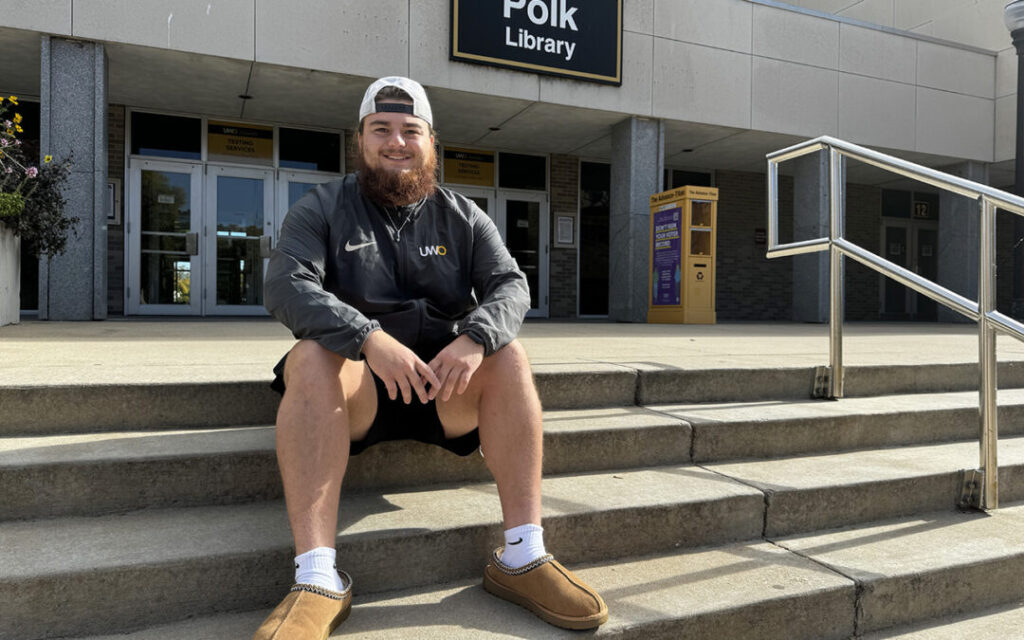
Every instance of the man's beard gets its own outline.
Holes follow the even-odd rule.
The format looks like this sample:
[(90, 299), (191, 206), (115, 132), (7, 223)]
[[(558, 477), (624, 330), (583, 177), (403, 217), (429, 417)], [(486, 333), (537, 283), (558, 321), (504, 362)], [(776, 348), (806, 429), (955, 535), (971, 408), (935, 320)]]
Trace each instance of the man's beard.
[(357, 157), (357, 164), (359, 184), (364, 194), (379, 205), (388, 206), (402, 206), (412, 204), (434, 193), (436, 186), (436, 173), (437, 161), (436, 154), (432, 149), (422, 166), (406, 171), (393, 171), (376, 167), (368, 167), (361, 149)]

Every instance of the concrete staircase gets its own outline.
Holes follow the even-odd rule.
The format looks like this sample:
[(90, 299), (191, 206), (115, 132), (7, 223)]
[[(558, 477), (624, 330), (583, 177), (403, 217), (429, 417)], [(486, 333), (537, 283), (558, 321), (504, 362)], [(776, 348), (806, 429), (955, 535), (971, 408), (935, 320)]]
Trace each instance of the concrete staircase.
[[(1024, 505), (1024, 441), (1024, 366), (1011, 362), (1000, 369), (1001, 487), (1004, 508), (991, 514), (957, 511), (963, 471), (978, 466), (976, 366), (850, 368), (845, 381), (849, 397), (839, 402), (810, 400), (815, 371), (809, 368), (684, 371), (656, 365), (535, 365), (545, 412), (545, 523), (547, 547), (603, 593), (612, 616), (596, 637), (765, 639), (1024, 637)], [(274, 393), (256, 383), (188, 385), (87, 385), (0, 389), (0, 639), (103, 637), (190, 640), (248, 638), (291, 583), (293, 552), (273, 450)], [(500, 541), (500, 516), (495, 489), (479, 456), (460, 458), (414, 443), (385, 443), (354, 459), (346, 479), (338, 538), (339, 564), (355, 578), (354, 613), (335, 635), (360, 638), (558, 638), (578, 636), (545, 625), (524, 610), (485, 594), (478, 584), (487, 555)]]

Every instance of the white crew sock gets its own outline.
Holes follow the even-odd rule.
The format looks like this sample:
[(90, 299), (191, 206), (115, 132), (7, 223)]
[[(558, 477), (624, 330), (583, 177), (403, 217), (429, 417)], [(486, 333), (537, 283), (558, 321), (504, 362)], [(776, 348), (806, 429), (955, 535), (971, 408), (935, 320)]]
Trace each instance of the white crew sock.
[(314, 585), (337, 592), (344, 592), (345, 586), (337, 570), (335, 562), (336, 558), (336, 550), (332, 548), (318, 547), (300, 555), (295, 558), (295, 582)]
[(533, 524), (526, 524), (505, 531), (504, 535), (506, 543), (501, 556), (502, 563), (512, 568), (519, 568), (547, 554), (543, 540), (543, 527)]

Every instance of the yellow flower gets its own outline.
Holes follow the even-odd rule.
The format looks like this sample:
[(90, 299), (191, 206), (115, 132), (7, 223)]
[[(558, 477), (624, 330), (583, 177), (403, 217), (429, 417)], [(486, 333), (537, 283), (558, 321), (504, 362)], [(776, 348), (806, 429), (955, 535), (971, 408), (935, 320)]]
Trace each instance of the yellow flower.
[(15, 113), (13, 120), (14, 123), (20, 123), (23, 119), (20, 113)]
[(23, 132), (23, 128), (19, 125), (15, 125), (15, 131), (19, 133), (21, 133)]
[(18, 105), (18, 100), (16, 96), (11, 95), (8, 99), (12, 104), (17, 105)]
[(52, 155), (46, 155), (44, 158), (44, 163), (50, 163), (52, 160)]

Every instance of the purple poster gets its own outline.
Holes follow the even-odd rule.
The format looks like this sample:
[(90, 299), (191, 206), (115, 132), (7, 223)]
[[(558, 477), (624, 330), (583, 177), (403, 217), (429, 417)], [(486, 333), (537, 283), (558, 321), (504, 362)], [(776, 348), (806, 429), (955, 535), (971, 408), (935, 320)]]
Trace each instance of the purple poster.
[(652, 305), (680, 305), (681, 259), (681, 206), (676, 208), (653, 212), (654, 232), (652, 262)]

